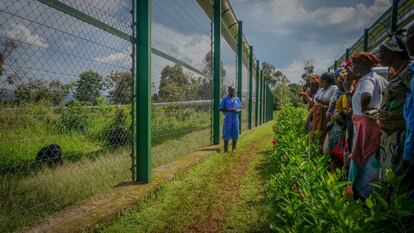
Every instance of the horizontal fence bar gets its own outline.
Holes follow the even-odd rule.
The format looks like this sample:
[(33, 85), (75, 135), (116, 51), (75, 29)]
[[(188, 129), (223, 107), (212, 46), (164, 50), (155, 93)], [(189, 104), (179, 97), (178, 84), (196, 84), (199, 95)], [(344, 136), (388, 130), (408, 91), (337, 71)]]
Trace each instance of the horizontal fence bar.
[(80, 20), (96, 27), (130, 42), (134, 42), (135, 40), (132, 36), (113, 27), (101, 21), (82, 12), (66, 4), (61, 2), (58, 0), (38, 0), (38, 1), (55, 9), (76, 18)]
[[(68, 5), (57, 0), (38, 0), (38, 1), (51, 7), (62, 12), (78, 19), (82, 21), (105, 31), (111, 34), (120, 38), (132, 42), (130, 43), (135, 43), (137, 39), (130, 35), (115, 28), (103, 22), (80, 11)], [(211, 77), (207, 76), (205, 73), (191, 65), (155, 48), (152, 48), (151, 51), (152, 53), (168, 60), (175, 63), (179, 64), (189, 70), (202, 76), (206, 78), (211, 79)]]

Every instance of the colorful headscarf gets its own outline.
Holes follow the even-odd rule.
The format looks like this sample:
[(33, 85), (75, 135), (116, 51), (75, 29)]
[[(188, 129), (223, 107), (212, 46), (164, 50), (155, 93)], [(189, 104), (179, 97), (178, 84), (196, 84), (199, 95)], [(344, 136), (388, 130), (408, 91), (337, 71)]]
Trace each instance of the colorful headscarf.
[(405, 31), (402, 31), (398, 32), (389, 36), (382, 44), (384, 47), (393, 52), (399, 52), (397, 53), (405, 52), (406, 50), (406, 48), (403, 42), (404, 41), (405, 41), (406, 34)]
[(320, 80), (319, 75), (315, 74), (311, 74), (311, 76), (310, 74), (308, 78), (309, 82), (310, 83), (320, 83)]
[(349, 59), (343, 63), (343, 65), (345, 69), (349, 69), (350, 66), (351, 68), (352, 64), (352, 59)]
[(348, 74), (349, 73), (345, 70), (342, 70), (337, 77), (336, 81), (343, 83)]
[(368, 67), (372, 67), (376, 66), (379, 62), (379, 61), (375, 56), (370, 53), (366, 52), (360, 52), (362, 53), (358, 53), (354, 55), (353, 55), (351, 59), (353, 64), (356, 63), (362, 64), (368, 66)]

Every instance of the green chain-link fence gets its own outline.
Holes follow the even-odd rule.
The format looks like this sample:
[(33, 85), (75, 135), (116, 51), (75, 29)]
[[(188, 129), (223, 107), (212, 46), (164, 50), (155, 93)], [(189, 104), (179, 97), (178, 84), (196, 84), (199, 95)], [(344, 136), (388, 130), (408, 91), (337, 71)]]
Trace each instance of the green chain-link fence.
[[(127, 180), (139, 180), (144, 164), (137, 162), (149, 160), (152, 167), (157, 167), (212, 143), (212, 136), (218, 133), (213, 127), (215, 107), (214, 82), (214, 62), (217, 56), (214, 52), (214, 2), (207, 0), (89, 0), (0, 0), (0, 232), (9, 232), (30, 224), (52, 213)], [(227, 86), (238, 85), (237, 43), (238, 30), (236, 18), (227, 0), (222, 0), (221, 18), (222, 22), (221, 49), (221, 97), (225, 95)], [(256, 95), (258, 62), (251, 56), (247, 40), (243, 36), (242, 45), (242, 92), (238, 94), (243, 102), (241, 127), (243, 132), (248, 129), (250, 113), (254, 128), (259, 110)], [(147, 88), (142, 85), (142, 76), (146, 71), (141, 59), (146, 55), (142, 50), (143, 43), (138, 43), (143, 36), (140, 26), (147, 15), (151, 39), (150, 48), (149, 73), (148, 100), (151, 104), (147, 112), (144, 108), (145, 104), (139, 94)], [(142, 132), (146, 132), (143, 115), (150, 115), (149, 138), (151, 153), (143, 154)], [(144, 3), (150, 3), (150, 11), (143, 10)], [(250, 70), (252, 73), (252, 88), (249, 87)], [(150, 167), (143, 172), (152, 172)], [(251, 96), (251, 112), (249, 106)]]
[(413, 22), (414, 18), (414, 0), (392, 0), (392, 6), (382, 15), (368, 28), (365, 29), (363, 33), (354, 44), (347, 49), (349, 52), (345, 52), (342, 56), (338, 58), (330, 68), (334, 70), (338, 68), (344, 61), (350, 58), (353, 54), (364, 51), (372, 51), (378, 48), (379, 45), (386, 39), (389, 34), (406, 27)]

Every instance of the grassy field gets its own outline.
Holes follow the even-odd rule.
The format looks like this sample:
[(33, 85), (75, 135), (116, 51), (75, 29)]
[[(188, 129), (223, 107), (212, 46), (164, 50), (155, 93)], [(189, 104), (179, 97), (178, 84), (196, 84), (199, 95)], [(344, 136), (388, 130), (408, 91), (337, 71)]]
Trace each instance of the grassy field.
[[(38, 219), (39, 219), (67, 206), (82, 200), (122, 182), (131, 179), (131, 160), (129, 148), (119, 148), (119, 149), (108, 151), (102, 154), (98, 157), (92, 158), (85, 157), (73, 162), (67, 162), (62, 166), (51, 169), (46, 167), (29, 175), (20, 176), (15, 173), (1, 176), (0, 197), (0, 232), (9, 232), (14, 230), (19, 227), (27, 225)], [(195, 131), (175, 139), (167, 141), (153, 147), (153, 167), (158, 167), (192, 151), (209, 144), (209, 129), (203, 130)]]
[[(101, 154), (107, 150), (114, 149), (118, 145), (111, 145), (108, 141), (108, 135), (117, 125), (121, 125), (129, 132), (131, 125), (130, 107), (107, 105), (98, 106), (93, 108), (86, 108), (80, 104), (63, 108), (50, 108), (45, 105), (38, 104), (24, 106), (20, 108), (0, 109), (0, 174), (11, 169), (23, 171), (32, 165), (37, 153), (41, 148), (50, 144), (57, 144), (62, 147), (64, 161), (75, 161), (85, 157), (94, 157)], [(187, 107), (171, 106), (153, 107), (152, 128), (153, 145), (158, 145), (168, 141), (183, 137), (187, 134), (209, 128), (210, 124), (210, 115), (209, 108)], [(128, 147), (129, 142), (128, 138), (124, 138), (124, 143)]]
[(238, 152), (234, 155), (218, 153), (209, 157), (202, 163), (196, 166), (186, 174), (179, 177), (173, 181), (164, 185), (156, 195), (138, 203), (134, 211), (126, 215), (116, 222), (101, 228), (100, 232), (226, 232), (262, 232), (267, 229), (267, 224), (262, 220), (267, 211), (263, 191), (266, 187), (265, 179), (266, 173), (263, 166), (265, 159), (266, 152), (271, 146), (271, 125), (267, 124), (241, 136)]

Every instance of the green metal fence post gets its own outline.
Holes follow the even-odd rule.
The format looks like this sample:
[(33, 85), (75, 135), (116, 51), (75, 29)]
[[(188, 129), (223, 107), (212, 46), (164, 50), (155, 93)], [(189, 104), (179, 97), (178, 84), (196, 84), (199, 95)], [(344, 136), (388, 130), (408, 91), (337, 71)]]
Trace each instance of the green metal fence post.
[(266, 110), (267, 108), (266, 103), (267, 105), (266, 98), (267, 97), (266, 93), (267, 95), (266, 91), (266, 87), (264, 84), (263, 89), (263, 112), (262, 114), (263, 124), (266, 123)]
[[(238, 95), (242, 103), (243, 103), (242, 84), (242, 69), (243, 49), (243, 38), (242, 25), (243, 25), (242, 21), (238, 21), (238, 36), (237, 45), (238, 43), (237, 50), (237, 77)], [(239, 132), (241, 135), (242, 125), (242, 115), (240, 112), (238, 116), (239, 118)]]
[(338, 67), (337, 66), (338, 61), (336, 59), (334, 62), (334, 71), (336, 71)]
[(368, 52), (369, 48), (368, 49), (369, 45), (369, 29), (367, 28), (365, 29), (364, 30), (364, 39), (363, 50), (364, 52)]
[(136, 17), (137, 21), (136, 26), (137, 39), (135, 47), (136, 78), (135, 76), (136, 84), (136, 94), (135, 108), (137, 112), (136, 117), (136, 128), (135, 130), (137, 134), (136, 141), (137, 148), (136, 152), (137, 164), (137, 169), (136, 182), (149, 183), (151, 180), (151, 0), (135, 0), (135, 7)]
[(221, 0), (214, 0), (214, 15), (213, 19), (214, 27), (214, 54), (213, 77), (213, 83), (214, 88), (213, 99), (213, 144), (217, 146), (220, 142), (220, 113), (219, 111), (220, 93), (221, 65)]
[(263, 69), (262, 71), (262, 75), (261, 73), (262, 77), (262, 114), (261, 112), (262, 120), (262, 124), (264, 124), (264, 119), (265, 103), (266, 105), (265, 100), (265, 82), (263, 73)]
[(351, 49), (347, 48), (345, 54), (345, 59), (346, 61), (349, 60), (350, 54), (350, 50)]
[(269, 107), (269, 89), (268, 91), (266, 86), (266, 93), (265, 91), (266, 97), (265, 99), (266, 101), (265, 107), (266, 106), (264, 117), (265, 117), (265, 122), (267, 122), (267, 118), (269, 115), (269, 111), (268, 113)]
[(259, 124), (259, 106), (260, 102), (259, 102), (260, 80), (259, 72), (260, 68), (260, 62), (258, 59), (256, 62), (256, 96), (255, 113), (255, 126), (257, 127)]
[(269, 113), (271, 108), (270, 107), (271, 100), (270, 97), (270, 89), (268, 86), (267, 93), (268, 104), (267, 107), (268, 105), (267, 110), (267, 122), (271, 121), (270, 120), (270, 113)]
[(266, 108), (264, 112), (264, 121), (267, 122), (267, 118), (268, 112), (267, 112), (269, 109), (269, 90), (267, 90), (267, 84), (266, 86), (266, 90), (265, 95), (266, 93), (266, 99), (265, 97), (266, 102), (265, 106)]
[(259, 125), (260, 125), (264, 122), (262, 121), (263, 105), (263, 69), (261, 69), (260, 74), (260, 91), (259, 89), (260, 95), (259, 95), (260, 100), (259, 103), (260, 101), (259, 114)]
[(248, 129), (251, 129), (252, 127), (252, 114), (253, 98), (252, 94), (253, 88), (253, 46), (250, 46), (249, 61), (249, 97), (248, 116)]
[(262, 104), (263, 102), (262, 115), (262, 124), (266, 123), (265, 122), (265, 118), (266, 102), (266, 84), (264, 79), (262, 76), (263, 80), (263, 100)]
[(269, 106), (268, 117), (268, 121), (271, 121), (271, 117), (272, 105), (271, 90), (271, 88), (269, 88)]
[(393, 0), (392, 5), (392, 9), (390, 25), (390, 29), (391, 33), (396, 32), (397, 30), (398, 11), (398, 8), (399, 0)]

